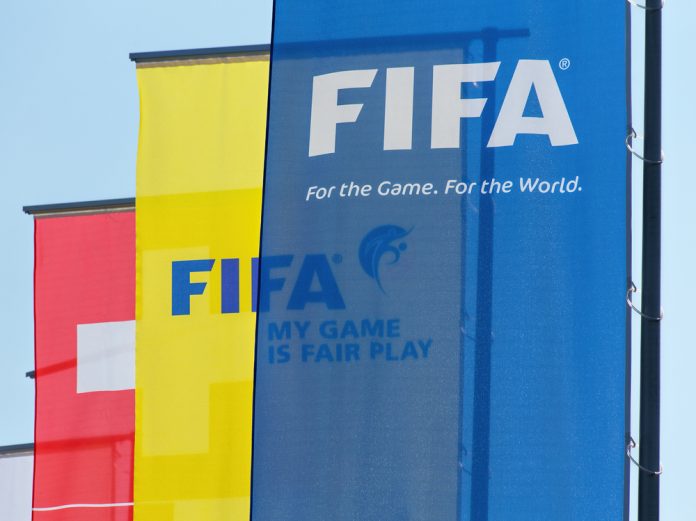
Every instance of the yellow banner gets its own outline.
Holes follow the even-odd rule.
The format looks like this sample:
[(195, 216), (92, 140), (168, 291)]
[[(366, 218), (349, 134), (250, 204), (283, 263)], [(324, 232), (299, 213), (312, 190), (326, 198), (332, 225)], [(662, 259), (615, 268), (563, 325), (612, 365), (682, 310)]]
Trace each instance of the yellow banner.
[(249, 515), (255, 315), (252, 311), (252, 259), (258, 257), (268, 78), (268, 55), (248, 56), (139, 64), (137, 71), (141, 112), (136, 191), (137, 298), (136, 309), (136, 439), (134, 468), (134, 521), (179, 521), (248, 520)]

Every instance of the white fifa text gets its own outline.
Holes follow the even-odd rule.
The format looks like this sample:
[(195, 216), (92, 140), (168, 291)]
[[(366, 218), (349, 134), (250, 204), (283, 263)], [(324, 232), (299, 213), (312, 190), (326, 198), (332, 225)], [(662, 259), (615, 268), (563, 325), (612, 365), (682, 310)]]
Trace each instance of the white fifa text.
[[(547, 135), (552, 147), (578, 144), (578, 139), (549, 60), (519, 60), (516, 67), (486, 146), (501, 147), (514, 145), (517, 136), (526, 134)], [(430, 145), (432, 149), (460, 148), (460, 126), (462, 118), (480, 118), (488, 98), (461, 98), (462, 84), (490, 82), (495, 80), (501, 62), (434, 65), (432, 72), (432, 111)], [(309, 157), (335, 153), (336, 149), (336, 132), (338, 124), (356, 123), (363, 108), (363, 103), (338, 104), (339, 91), (346, 89), (366, 89), (371, 87), (379, 69), (363, 69), (343, 71), (314, 76), (313, 83), (309, 144)], [(413, 133), (414, 90), (415, 67), (386, 68), (383, 150), (412, 150)], [(537, 117), (523, 115), (533, 87), (535, 90), (542, 115)]]

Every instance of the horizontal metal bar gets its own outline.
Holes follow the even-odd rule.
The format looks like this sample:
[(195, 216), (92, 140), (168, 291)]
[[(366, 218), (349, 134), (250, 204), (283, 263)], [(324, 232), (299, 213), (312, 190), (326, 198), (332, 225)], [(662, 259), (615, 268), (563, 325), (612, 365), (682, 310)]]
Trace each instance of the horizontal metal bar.
[(246, 54), (266, 54), (270, 52), (270, 44), (252, 45), (191, 49), (149, 52), (129, 53), (130, 60), (135, 62), (150, 61), (155, 61), (171, 59), (180, 59), (190, 57), (219, 56), (223, 55)]
[(0, 457), (14, 456), (20, 454), (33, 452), (34, 448), (34, 443), (27, 443), (25, 444), (18, 444), (14, 445), (0, 446)]
[(126, 209), (135, 209), (135, 198), (122, 198), (120, 199), (113, 199), (63, 203), (40, 205), (24, 206), (23, 211), (28, 214), (36, 216), (41, 216), (47, 214), (69, 213), (91, 211)]

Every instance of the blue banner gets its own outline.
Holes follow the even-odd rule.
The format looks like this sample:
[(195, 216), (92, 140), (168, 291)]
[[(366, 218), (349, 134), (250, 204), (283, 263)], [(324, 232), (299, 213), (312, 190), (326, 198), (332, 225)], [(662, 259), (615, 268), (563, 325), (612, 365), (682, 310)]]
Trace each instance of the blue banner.
[(258, 307), (252, 491), (252, 520), (348, 521), (435, 520), (510, 521), (623, 519), (626, 513), (627, 341), (625, 297), (628, 277), (627, 162), (624, 140), (628, 130), (626, 10), (622, 2), (495, 1), (277, 0), (275, 9)]

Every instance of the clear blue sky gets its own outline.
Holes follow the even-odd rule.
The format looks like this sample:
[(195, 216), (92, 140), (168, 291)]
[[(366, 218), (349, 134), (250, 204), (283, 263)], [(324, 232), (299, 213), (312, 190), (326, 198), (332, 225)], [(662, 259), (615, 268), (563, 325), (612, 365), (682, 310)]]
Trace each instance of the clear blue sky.
[[(39, 0), (31, 2), (6, 2), (0, 22), (0, 166), (0, 231), (6, 249), (0, 258), (3, 297), (0, 301), (0, 322), (5, 338), (0, 344), (0, 445), (30, 442), (33, 437), (33, 383), (23, 375), (33, 367), (33, 321), (32, 292), (33, 244), (32, 219), (21, 212), (24, 205), (134, 196), (138, 116), (138, 97), (133, 64), (127, 59), (130, 52), (266, 43), (270, 40), (271, 0), (132, 1), (105, 3), (79, 1), (59, 3)], [(663, 345), (662, 460), (666, 469), (662, 481), (663, 519), (670, 521), (696, 520), (696, 495), (693, 490), (696, 456), (690, 440), (696, 429), (696, 343), (693, 339), (696, 291), (692, 270), (696, 263), (696, 177), (692, 174), (696, 104), (692, 95), (696, 62), (690, 44), (696, 12), (696, 3), (672, 1), (665, 6), (664, 17), (664, 145), (666, 157), (663, 180), (664, 213), (663, 252)], [(642, 86), (643, 12), (633, 8), (633, 63), (634, 127), (642, 129)], [(634, 280), (640, 281), (640, 234), (641, 164), (634, 162)], [(638, 437), (638, 321), (634, 319), (634, 398), (632, 430)], [(632, 470), (632, 481), (637, 483), (637, 473)]]

